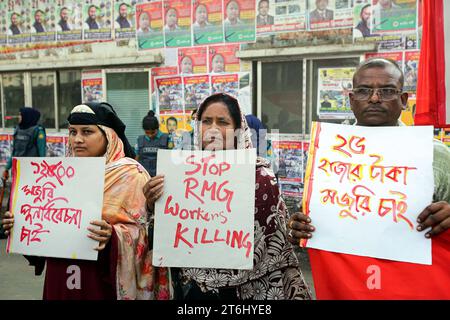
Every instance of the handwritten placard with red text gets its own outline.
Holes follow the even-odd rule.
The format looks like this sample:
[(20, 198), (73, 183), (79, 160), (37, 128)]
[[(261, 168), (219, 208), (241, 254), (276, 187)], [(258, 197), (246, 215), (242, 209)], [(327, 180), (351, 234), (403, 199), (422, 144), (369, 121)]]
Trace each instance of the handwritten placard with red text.
[(155, 222), (153, 264), (154, 266), (244, 269), (251, 269), (253, 265), (255, 192), (255, 173), (256, 153), (254, 148), (249, 150), (234, 150), (210, 152), (204, 151), (180, 151), (158, 150), (157, 172), (165, 175), (163, 196), (155, 203)]
[(422, 264), (431, 264), (431, 240), (425, 238), (423, 233), (416, 231), (418, 214), (432, 202), (434, 184), (432, 164), (433, 158), (433, 130), (431, 126), (415, 127), (373, 127), (351, 126), (322, 123), (313, 123), (303, 202), (303, 211), (311, 217), (312, 223), (316, 228), (311, 239), (302, 243), (305, 246), (335, 252)]
[(12, 174), (11, 211), (14, 216), (14, 227), (7, 246), (7, 252), (38, 256), (76, 259), (85, 260), (97, 260), (97, 252), (93, 248), (99, 244), (86, 236), (90, 233), (87, 229), (91, 220), (101, 220), (101, 215), (103, 204), (105, 161), (104, 157), (88, 158), (60, 158), (56, 157), (48, 158), (20, 158), (13, 158)]

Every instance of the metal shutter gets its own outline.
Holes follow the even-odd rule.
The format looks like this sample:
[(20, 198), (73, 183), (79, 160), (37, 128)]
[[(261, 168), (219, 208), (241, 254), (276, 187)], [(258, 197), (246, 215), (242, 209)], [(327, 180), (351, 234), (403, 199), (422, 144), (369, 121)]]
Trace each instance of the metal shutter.
[[(134, 88), (125, 82), (114, 81), (115, 74), (108, 74), (107, 77), (108, 81), (107, 90), (107, 101), (114, 107), (120, 118), (126, 125), (126, 135), (131, 145), (135, 146), (138, 136), (143, 134), (142, 123), (143, 116), (146, 116), (149, 109), (149, 98), (148, 81), (147, 85), (140, 83), (139, 88)], [(136, 75), (135, 73), (120, 73), (121, 78), (126, 77), (132, 77)], [(149, 73), (143, 73), (146, 75)]]

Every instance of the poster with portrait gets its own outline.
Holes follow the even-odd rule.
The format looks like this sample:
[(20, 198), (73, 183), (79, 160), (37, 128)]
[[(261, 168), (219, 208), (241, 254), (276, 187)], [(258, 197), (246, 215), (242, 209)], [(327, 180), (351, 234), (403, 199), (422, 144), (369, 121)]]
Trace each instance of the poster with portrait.
[(318, 68), (318, 81), (317, 104), (318, 116), (322, 119), (344, 119), (353, 118), (353, 114), (350, 107), (349, 94), (352, 89), (352, 78), (356, 68), (351, 67), (349, 68)]
[(5, 1), (0, 1), (0, 46), (6, 45), (7, 41), (7, 33), (9, 25), (8, 20), (8, 3)]
[(135, 9), (136, 13), (135, 17), (137, 29), (136, 30), (137, 44), (138, 50), (144, 50), (164, 47), (163, 20), (162, 1), (158, 1), (156, 2), (137, 4)]
[(234, 42), (238, 43), (245, 42), (252, 42), (256, 41), (256, 4), (255, 0), (224, 0), (223, 21), (225, 42), (229, 43)]
[(135, 37), (135, 0), (114, 0), (114, 31), (116, 40), (125, 39), (130, 39)]
[(212, 94), (221, 93), (225, 93), (230, 95), (238, 99), (239, 91), (239, 75), (236, 73), (233, 74), (215, 75), (211, 75), (211, 84)]
[(416, 93), (419, 65), (420, 51), (405, 51), (404, 72), (404, 77), (405, 81), (404, 86), (404, 91), (414, 94)]
[(83, 2), (80, 0), (75, 1), (63, 0), (58, 0), (55, 14), (56, 20), (56, 26), (57, 41), (73, 41), (82, 40), (83, 34)]
[(107, 0), (90, 0), (86, 1), (83, 7), (83, 36), (85, 40), (108, 40), (112, 39), (112, 23), (113, 13), (112, 2)]
[(7, 25), (7, 44), (22, 44), (30, 42), (30, 31), (31, 9), (30, 2), (26, 0), (17, 0), (15, 1), (8, 1), (8, 13), (7, 15), (8, 19), (6, 23)]
[(298, 210), (302, 195), (304, 186), (303, 183), (304, 174), (302, 141), (300, 134), (278, 134), (278, 139), (272, 140), (272, 146), (274, 151), (276, 162), (277, 174), (280, 187), (280, 191), (286, 203), (291, 210)]
[(372, 9), (371, 0), (363, 0), (358, 3), (355, 3), (353, 9), (353, 38), (354, 42), (373, 42), (381, 40), (381, 35), (372, 33), (371, 29), (372, 21)]
[(180, 74), (190, 74), (207, 73), (207, 55), (208, 51), (206, 46), (202, 47), (198, 47), (180, 48), (178, 50), (178, 68)]
[(192, 38), (191, 30), (192, 14), (191, 9), (191, 1), (175, 0), (167, 0), (163, 2), (164, 16), (164, 39), (166, 47), (188, 47), (192, 45), (191, 36)]
[(240, 48), (239, 44), (229, 44), (225, 45), (208, 46), (209, 56), (209, 72), (212, 73), (235, 72), (240, 72), (240, 60), (237, 56), (237, 52), (238, 52)]
[(182, 78), (179, 76), (170, 76), (166, 77), (156, 78), (157, 97), (158, 105), (158, 109), (160, 114), (176, 114), (183, 113), (183, 87)]
[(157, 90), (155, 90), (156, 86), (156, 78), (165, 76), (178, 75), (178, 66), (164, 66), (162, 67), (158, 67), (152, 68), (150, 72), (151, 94), (151, 108), (154, 110), (158, 110)]
[(400, 1), (384, 0), (372, 0), (372, 23), (371, 27), (372, 33), (387, 34), (385, 33), (395, 34), (402, 33), (406, 31), (416, 32), (417, 23), (417, 0), (404, 0)]
[(60, 135), (56, 134), (48, 134), (46, 137), (47, 155), (45, 156), (50, 157), (64, 157), (65, 155), (66, 150), (65, 145), (65, 136)]
[(256, 17), (257, 35), (274, 34), (272, 33), (282, 32), (299, 31), (306, 30), (307, 26), (307, 0), (287, 0), (283, 1), (269, 0), (257, 0), (257, 13)]
[(192, 20), (193, 42), (194, 45), (204, 45), (224, 42), (223, 23), (223, 15), (222, 17), (223, 5), (222, 0), (193, 0), (192, 5), (192, 13), (193, 11)]
[(189, 131), (188, 128), (189, 127), (188, 122), (188, 116), (185, 114), (160, 114), (159, 119), (160, 125), (159, 130), (164, 133), (174, 133), (182, 131)]
[(332, 29), (353, 27), (353, 1), (349, 0), (308, 0), (309, 16), (309, 30), (317, 30)]
[(178, 73), (178, 67), (174, 66), (167, 66), (165, 67), (158, 67), (152, 68), (150, 73), (151, 79), (150, 78), (151, 87), (151, 91), (154, 92), (155, 82), (156, 77), (168, 76), (173, 75), (177, 75)]
[(55, 2), (50, 2), (46, 0), (32, 0), (31, 17), (31, 42), (33, 43), (48, 42), (56, 40), (55, 20), (55, 12), (56, 6)]
[(199, 75), (195, 76), (183, 77), (184, 90), (184, 94), (185, 112), (191, 111), (197, 109), (205, 98), (206, 98), (211, 94), (210, 81), (210, 75)]
[(82, 77), (81, 81), (82, 87), (82, 102), (100, 102), (104, 100), (103, 97), (104, 90), (103, 89), (103, 81), (102, 70), (84, 70), (82, 73)]
[(0, 165), (6, 165), (7, 162), (11, 156), (12, 150), (12, 144), (13, 138), (12, 134), (0, 133)]

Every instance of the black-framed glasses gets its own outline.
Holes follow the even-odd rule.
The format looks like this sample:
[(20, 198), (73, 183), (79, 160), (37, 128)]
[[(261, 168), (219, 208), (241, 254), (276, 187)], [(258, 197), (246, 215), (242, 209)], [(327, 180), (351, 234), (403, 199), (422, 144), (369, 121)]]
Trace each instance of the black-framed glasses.
[(395, 88), (356, 88), (352, 90), (354, 99), (357, 100), (367, 100), (371, 98), (375, 92), (377, 93), (380, 99), (387, 101), (396, 99), (403, 91)]

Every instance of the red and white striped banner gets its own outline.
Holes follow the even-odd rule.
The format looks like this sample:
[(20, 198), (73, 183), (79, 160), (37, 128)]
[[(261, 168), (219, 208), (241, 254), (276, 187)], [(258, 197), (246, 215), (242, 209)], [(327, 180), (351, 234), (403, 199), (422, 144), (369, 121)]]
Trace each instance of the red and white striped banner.
[(446, 0), (423, 0), (423, 28), (417, 92), (417, 106), (415, 120), (415, 125), (433, 125), (436, 127), (450, 127), (450, 1)]

